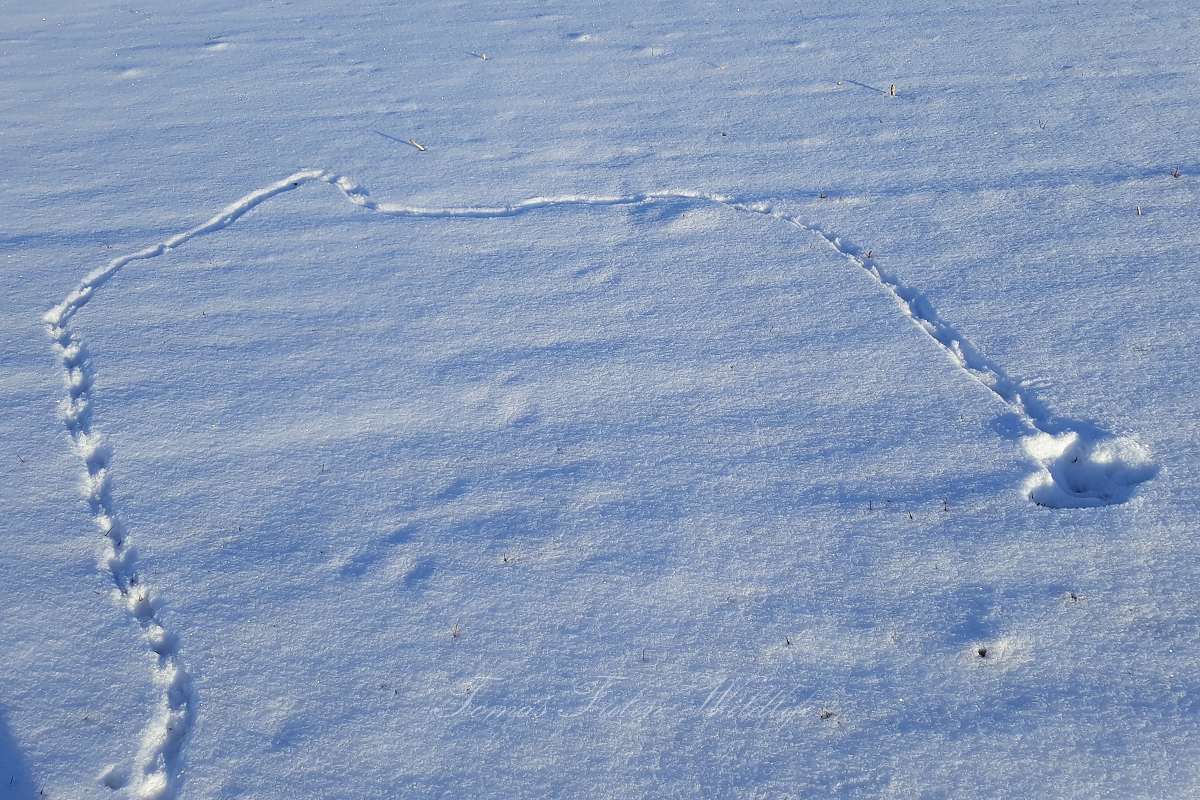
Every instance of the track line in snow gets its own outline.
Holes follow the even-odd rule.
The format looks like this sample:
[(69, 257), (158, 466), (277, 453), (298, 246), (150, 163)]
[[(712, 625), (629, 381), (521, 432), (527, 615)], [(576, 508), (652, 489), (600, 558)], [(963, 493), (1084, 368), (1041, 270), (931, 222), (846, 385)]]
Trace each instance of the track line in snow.
[(67, 431), (84, 467), (82, 487), (87, 504), (104, 543), (98, 564), (111, 580), (114, 598), (140, 626), (143, 638), (155, 657), (153, 680), (163, 690), (160, 702), (144, 732), (131, 768), (114, 764), (99, 777), (102, 784), (112, 789), (128, 789), (141, 800), (166, 800), (176, 793), (182, 748), (195, 720), (196, 700), (190, 677), (182, 660), (178, 638), (165, 624), (158, 598), (141, 575), (136, 551), (120, 518), (113, 498), (112, 451), (93, 424), (92, 390), (95, 375), (84, 341), (69, 325), (72, 318), (114, 274), (129, 263), (161, 256), (197, 236), (224, 228), (264, 200), (323, 174), (318, 171), (308, 171), (252, 192), (222, 210), (208, 221), (146, 248), (112, 259), (108, 264), (87, 274), (76, 289), (42, 317), (63, 370), (66, 394), (60, 406)]
[(721, 205), (740, 212), (770, 217), (821, 238), (833, 250), (866, 273), (893, 298), (900, 310), (971, 378), (980, 383), (1015, 412), (1032, 434), (1023, 441), (1025, 452), (1039, 467), (1024, 485), (1027, 496), (1038, 505), (1057, 508), (1102, 506), (1125, 502), (1132, 497), (1137, 485), (1157, 475), (1157, 467), (1148, 450), (1131, 437), (1117, 437), (1091, 424), (1060, 419), (1034, 395), (1028, 384), (1009, 375), (1000, 365), (986, 356), (952, 325), (941, 317), (927, 296), (878, 264), (871, 254), (820, 225), (777, 210), (767, 203), (738, 200), (722, 195), (691, 191), (666, 191), (617, 196), (570, 195), (535, 197), (504, 206), (418, 207), (374, 201), (354, 180), (327, 172), (316, 179), (335, 184), (350, 201), (366, 209), (391, 216), (454, 218), (487, 218), (506, 217), (554, 206), (630, 206), (665, 201), (691, 201)]
[(415, 218), (474, 219), (511, 217), (547, 208), (570, 206), (595, 207), (633, 206), (680, 201), (723, 206), (739, 212), (771, 218), (820, 238), (835, 252), (870, 276), (893, 299), (900, 311), (968, 376), (988, 389), (1021, 419), (1030, 433), (1022, 444), (1038, 468), (1025, 484), (1026, 496), (1039, 505), (1058, 508), (1103, 506), (1130, 500), (1137, 485), (1153, 477), (1158, 470), (1147, 449), (1131, 438), (1114, 436), (1093, 425), (1060, 419), (1035, 397), (1028, 384), (1013, 377), (983, 353), (939, 314), (925, 295), (879, 265), (870, 253), (817, 224), (775, 209), (771, 204), (696, 191), (676, 190), (620, 195), (569, 195), (532, 197), (507, 205), (424, 207), (376, 201), (354, 180), (326, 170), (307, 169), (244, 195), (204, 222), (153, 245), (116, 258), (85, 276), (77, 287), (42, 317), (65, 375), (66, 395), (60, 406), (65, 425), (84, 466), (83, 489), (93, 520), (105, 542), (99, 566), (112, 580), (114, 596), (138, 624), (155, 659), (154, 679), (164, 689), (160, 705), (145, 731), (132, 771), (113, 766), (101, 778), (111, 789), (130, 788), (137, 797), (152, 800), (172, 797), (177, 789), (182, 748), (195, 720), (196, 700), (176, 636), (165, 626), (157, 598), (140, 574), (136, 554), (113, 501), (112, 452), (93, 424), (92, 393), (94, 374), (83, 339), (70, 325), (72, 318), (126, 265), (163, 256), (197, 237), (222, 230), (273, 197), (313, 182), (330, 184), (355, 206), (387, 216)]
[(163, 690), (161, 701), (143, 735), (132, 770), (112, 765), (100, 778), (110, 788), (119, 789), (131, 784), (138, 797), (154, 800), (171, 796), (171, 780), (195, 713), (195, 699), (188, 674), (181, 662), (177, 637), (165, 626), (156, 596), (140, 576), (136, 552), (117, 513), (113, 499), (112, 470), (112, 450), (92, 425), (91, 389), (94, 381), (90, 360), (82, 340), (63, 323), (46, 322), (65, 374), (66, 396), (60, 405), (67, 430), (84, 466), (82, 489), (93, 519), (104, 541), (99, 567), (111, 578), (114, 598), (140, 626), (143, 638), (156, 658), (152, 677)]

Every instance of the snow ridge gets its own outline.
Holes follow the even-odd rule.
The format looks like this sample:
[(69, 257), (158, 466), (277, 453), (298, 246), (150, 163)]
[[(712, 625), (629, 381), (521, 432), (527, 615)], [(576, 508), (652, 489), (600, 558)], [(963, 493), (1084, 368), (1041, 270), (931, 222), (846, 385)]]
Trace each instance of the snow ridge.
[(1025, 492), (1035, 504), (1050, 507), (1090, 507), (1121, 503), (1131, 498), (1136, 486), (1158, 472), (1148, 450), (1130, 437), (1116, 437), (1091, 424), (1059, 419), (1036, 398), (1025, 383), (1013, 377), (940, 316), (926, 296), (877, 264), (871, 253), (814, 223), (785, 213), (764, 202), (743, 201), (717, 194), (680, 190), (620, 195), (538, 196), (502, 206), (421, 207), (375, 201), (355, 180), (324, 170), (308, 168), (245, 195), (203, 223), (150, 246), (116, 258), (87, 274), (76, 288), (42, 317), (65, 375), (66, 396), (60, 405), (65, 425), (84, 466), (83, 489), (93, 520), (105, 542), (98, 566), (111, 578), (114, 596), (140, 626), (150, 650), (157, 656), (153, 677), (163, 689), (163, 700), (143, 735), (132, 773), (113, 767), (101, 778), (111, 789), (129, 787), (138, 798), (156, 800), (172, 797), (178, 788), (182, 748), (196, 718), (196, 700), (176, 636), (165, 626), (157, 598), (139, 574), (137, 556), (113, 503), (111, 450), (92, 423), (91, 390), (95, 376), (83, 340), (69, 325), (73, 318), (117, 272), (130, 263), (161, 257), (194, 238), (223, 229), (268, 199), (311, 182), (332, 184), (354, 205), (386, 216), (434, 218), (499, 218), (560, 206), (635, 206), (664, 201), (707, 203), (778, 220), (821, 238), (830, 248), (867, 273), (893, 298), (900, 310), (971, 378), (984, 386), (1012, 410), (1030, 431), (1023, 447), (1039, 469), (1025, 484)]

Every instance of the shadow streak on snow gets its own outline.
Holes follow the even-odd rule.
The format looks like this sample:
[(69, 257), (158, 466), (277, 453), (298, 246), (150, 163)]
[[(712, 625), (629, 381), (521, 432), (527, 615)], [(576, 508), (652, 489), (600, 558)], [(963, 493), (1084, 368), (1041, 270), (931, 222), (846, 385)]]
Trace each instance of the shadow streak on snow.
[(9, 729), (4, 708), (0, 705), (0, 796), (6, 800), (33, 800), (37, 794), (35, 790), (32, 774), (21, 750)]
[(849, 84), (881, 94), (885, 95), (888, 93), (887, 90), (861, 82), (851, 79), (845, 78), (841, 80), (844, 83)]
[[(1133, 182), (1161, 178), (1169, 182), (1171, 169), (1178, 169), (1184, 176), (1200, 174), (1200, 161), (1187, 164), (1119, 165), (1094, 168), (1070, 168), (1020, 171), (994, 180), (972, 179), (968, 176), (957, 176), (951, 180), (921, 182), (905, 181), (868, 187), (832, 185), (821, 187), (831, 198), (866, 197), (904, 199), (922, 195), (962, 195), (1012, 190), (1015, 185), (1021, 187), (1022, 191), (1037, 190), (1051, 191), (1105, 189)], [(777, 194), (778, 198), (790, 201), (811, 201), (817, 193), (815, 189), (804, 188)], [(1133, 210), (1132, 200), (1126, 208)], [(1086, 193), (1084, 198), (1096, 200)]]

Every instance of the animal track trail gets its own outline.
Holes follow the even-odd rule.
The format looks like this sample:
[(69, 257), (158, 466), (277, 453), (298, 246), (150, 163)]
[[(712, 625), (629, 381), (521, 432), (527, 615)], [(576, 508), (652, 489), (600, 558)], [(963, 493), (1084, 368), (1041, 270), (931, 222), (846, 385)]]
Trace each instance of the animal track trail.
[(870, 275), (891, 295), (904, 314), (950, 356), (962, 370), (993, 393), (1015, 412), (1031, 433), (1022, 442), (1025, 452), (1039, 467), (1025, 482), (1025, 493), (1036, 505), (1053, 508), (1088, 508), (1122, 503), (1132, 498), (1137, 486), (1155, 476), (1159, 470), (1148, 449), (1130, 436), (1116, 436), (1090, 423), (1061, 419), (1035, 397), (1029, 382), (1015, 379), (940, 316), (926, 295), (880, 267), (870, 254), (814, 223), (805, 223), (793, 217), (779, 217), (804, 230), (822, 237), (831, 247)]
[(132, 771), (113, 765), (100, 777), (103, 784), (115, 790), (130, 785), (137, 797), (152, 800), (171, 796), (170, 775), (177, 770), (177, 763), (194, 717), (195, 699), (188, 674), (181, 662), (177, 637), (165, 625), (156, 596), (140, 576), (136, 552), (117, 513), (113, 499), (112, 449), (92, 426), (91, 390), (94, 380), (90, 360), (81, 339), (64, 324), (47, 318), (48, 329), (65, 372), (66, 396), (60, 405), (67, 430), (84, 466), (82, 490), (93, 519), (104, 541), (99, 567), (111, 578), (114, 598), (140, 626), (143, 638), (156, 658), (153, 679), (163, 690), (161, 703), (144, 732)]
[(42, 317), (65, 375), (66, 395), (60, 406), (67, 431), (84, 467), (83, 492), (93, 519), (105, 543), (98, 565), (111, 579), (114, 596), (141, 628), (144, 640), (155, 657), (154, 680), (164, 689), (161, 702), (144, 734), (131, 771), (114, 765), (103, 774), (101, 783), (115, 789), (127, 788), (144, 800), (170, 798), (178, 789), (181, 752), (195, 720), (197, 704), (176, 635), (165, 625), (158, 599), (139, 572), (137, 556), (113, 500), (112, 451), (93, 424), (92, 392), (94, 372), (82, 337), (69, 325), (75, 316), (117, 272), (129, 264), (165, 255), (196, 237), (224, 229), (267, 200), (312, 182), (331, 184), (352, 204), (381, 215), (412, 218), (471, 219), (511, 217), (547, 208), (571, 206), (598, 207), (639, 206), (662, 202), (710, 204), (779, 221), (821, 238), (833, 250), (866, 273), (893, 298), (900, 310), (970, 377), (987, 388), (1017, 414), (1029, 432), (1022, 445), (1038, 468), (1025, 484), (1026, 495), (1037, 505), (1058, 508), (1081, 508), (1121, 503), (1132, 497), (1137, 485), (1154, 477), (1158, 470), (1147, 449), (1131, 438), (1114, 436), (1090, 424), (1060, 420), (1035, 398), (1028, 384), (1013, 378), (938, 314), (928, 297), (878, 265), (872, 255), (813, 222), (779, 211), (769, 204), (696, 191), (678, 190), (607, 196), (581, 195), (539, 196), (500, 206), (417, 207), (376, 201), (354, 180), (325, 170), (305, 169), (243, 196), (206, 221), (158, 243), (113, 259), (85, 276), (74, 290)]

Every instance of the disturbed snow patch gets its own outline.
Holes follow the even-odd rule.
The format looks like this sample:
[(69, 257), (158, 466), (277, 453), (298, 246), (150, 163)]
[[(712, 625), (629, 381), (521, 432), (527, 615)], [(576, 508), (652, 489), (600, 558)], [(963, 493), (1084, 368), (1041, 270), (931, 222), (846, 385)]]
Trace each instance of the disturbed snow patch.
[(1125, 502), (1132, 497), (1137, 485), (1155, 476), (1158, 468), (1147, 449), (1132, 438), (1111, 436), (1085, 437), (1075, 430), (1056, 435), (1042, 432), (1022, 440), (1024, 449), (1042, 468), (1026, 482), (1026, 492), (1032, 501), (1039, 505), (1055, 508), (1085, 508)]

